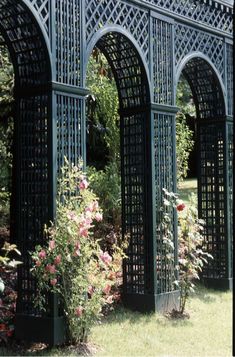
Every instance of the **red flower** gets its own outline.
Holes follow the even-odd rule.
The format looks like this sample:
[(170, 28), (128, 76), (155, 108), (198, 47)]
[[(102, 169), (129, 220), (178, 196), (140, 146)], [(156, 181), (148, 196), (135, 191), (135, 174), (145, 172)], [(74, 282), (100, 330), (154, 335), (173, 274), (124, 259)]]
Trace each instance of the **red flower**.
[(179, 203), (181, 204), (178, 204), (176, 208), (177, 208), (177, 211), (183, 211), (185, 207), (185, 204), (183, 203)]
[(7, 326), (4, 324), (0, 324), (0, 331), (6, 331), (7, 330)]

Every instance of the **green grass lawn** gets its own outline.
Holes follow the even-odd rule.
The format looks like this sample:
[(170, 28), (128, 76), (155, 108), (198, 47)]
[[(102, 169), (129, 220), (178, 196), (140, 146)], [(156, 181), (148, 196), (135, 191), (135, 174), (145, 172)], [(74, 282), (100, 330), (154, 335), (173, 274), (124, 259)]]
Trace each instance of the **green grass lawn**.
[(202, 357), (207, 356), (232, 356), (232, 296), (231, 292), (218, 292), (200, 287), (196, 295), (190, 299), (187, 310), (190, 314), (190, 319), (186, 320), (170, 320), (159, 314), (155, 314), (145, 315), (128, 311), (124, 309), (120, 309), (112, 314), (105, 323), (93, 328), (91, 339), (100, 348), (97, 352), (97, 356), (185, 356), (198, 356)]
[[(190, 298), (187, 310), (190, 314), (190, 319), (182, 320), (170, 320), (159, 314), (142, 314), (130, 311), (121, 307), (111, 313), (102, 323), (95, 326), (92, 330), (90, 338), (90, 343), (92, 355), (99, 356), (151, 356), (166, 357), (164, 356), (181, 357), (232, 356), (232, 292), (221, 292), (210, 290), (200, 287), (192, 298)], [(86, 355), (87, 353), (80, 353), (78, 349), (74, 348), (55, 349), (49, 350), (27, 349), (23, 352), (19, 353), (13, 351), (0, 348), (0, 355), (31, 355), (55, 356), (59, 355), (70, 356)]]
[(178, 185), (178, 191), (180, 200), (181, 199), (186, 203), (188, 203), (188, 199), (190, 194), (192, 193), (197, 194), (197, 179), (186, 179)]

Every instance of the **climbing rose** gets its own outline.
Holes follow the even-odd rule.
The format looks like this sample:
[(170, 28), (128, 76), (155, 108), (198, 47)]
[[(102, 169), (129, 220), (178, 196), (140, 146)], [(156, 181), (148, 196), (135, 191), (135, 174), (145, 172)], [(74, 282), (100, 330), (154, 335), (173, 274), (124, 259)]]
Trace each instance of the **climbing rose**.
[(80, 256), (80, 250), (81, 246), (79, 241), (78, 240), (75, 244), (75, 247), (74, 256)]
[(88, 235), (88, 229), (84, 227), (81, 227), (79, 230), (79, 232), (80, 236), (85, 237), (89, 236)]
[(49, 242), (49, 249), (51, 250), (55, 249), (55, 242), (56, 241), (52, 240), (50, 241)]
[(91, 296), (94, 292), (93, 287), (90, 285), (88, 287), (88, 292)]
[(79, 187), (81, 190), (87, 189), (89, 185), (86, 179), (84, 179), (80, 182)]
[(103, 292), (107, 295), (109, 294), (111, 289), (111, 285), (106, 285), (104, 289), (103, 288)]
[(101, 222), (103, 218), (102, 213), (98, 213), (100, 212), (96, 213), (95, 217), (96, 221), (100, 222), (100, 220)]
[(54, 259), (54, 263), (55, 265), (59, 265), (61, 262), (61, 255), (60, 255), (56, 256), (56, 258)]
[(41, 250), (38, 255), (40, 259), (45, 259), (46, 258), (46, 254), (45, 250)]
[(106, 300), (106, 301), (108, 304), (112, 304), (113, 302), (113, 296), (108, 296)]
[(185, 207), (185, 204), (183, 203), (179, 203), (181, 204), (178, 204), (176, 208), (177, 208), (177, 211), (183, 211)]
[(54, 265), (47, 264), (46, 267), (46, 269), (49, 273), (54, 274), (56, 271), (56, 269)]
[(75, 314), (77, 317), (81, 317), (83, 312), (83, 307), (79, 306), (77, 309), (76, 307)]
[(102, 252), (100, 255), (100, 259), (106, 264), (107, 264), (111, 263), (112, 259), (112, 258), (109, 254), (108, 252)]
[(52, 286), (55, 286), (57, 282), (57, 279), (55, 278), (53, 279), (51, 279), (50, 282)]
[(41, 261), (39, 260), (36, 261), (36, 266), (39, 267), (41, 266)]

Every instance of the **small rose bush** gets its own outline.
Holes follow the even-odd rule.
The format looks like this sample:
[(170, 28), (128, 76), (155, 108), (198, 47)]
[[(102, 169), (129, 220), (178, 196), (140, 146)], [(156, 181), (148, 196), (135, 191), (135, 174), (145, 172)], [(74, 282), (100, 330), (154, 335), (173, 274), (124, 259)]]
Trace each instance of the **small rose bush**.
[[(174, 247), (172, 231), (172, 218), (171, 220), (172, 209), (177, 211), (178, 221), (178, 266), (176, 267), (178, 271), (178, 278), (174, 282), (175, 287), (178, 287), (180, 291), (180, 302), (179, 313), (183, 316), (185, 309), (186, 303), (190, 294), (194, 292), (195, 285), (194, 282), (200, 279), (200, 273), (204, 265), (208, 263), (208, 259), (214, 259), (211, 255), (203, 249), (203, 244), (204, 240), (203, 231), (204, 221), (198, 218), (198, 212), (196, 202), (196, 197), (193, 193), (189, 198), (189, 204), (187, 205), (181, 200), (179, 199), (178, 195), (163, 189), (164, 194), (162, 211), (164, 212), (163, 219), (164, 234), (163, 241), (166, 245), (167, 258), (173, 263), (174, 261)], [(175, 271), (172, 270), (172, 282), (175, 275), (176, 277)]]
[(102, 309), (107, 305), (111, 305), (115, 297), (113, 293), (116, 282), (116, 276), (120, 270), (120, 262), (125, 255), (120, 248), (114, 248), (112, 256), (107, 252), (100, 249), (99, 240), (94, 238), (93, 232), (95, 227), (102, 219), (102, 213), (97, 198), (89, 188), (89, 183), (79, 167), (70, 165), (66, 160), (66, 164), (62, 169), (62, 176), (58, 183), (57, 216), (55, 223), (44, 229), (48, 240), (44, 246), (37, 246), (32, 254), (34, 265), (32, 271), (38, 282), (38, 291), (34, 303), (42, 309), (46, 309), (46, 293), (57, 293), (62, 303), (68, 328), (68, 340), (73, 343), (77, 343), (86, 341), (91, 326), (102, 314)]

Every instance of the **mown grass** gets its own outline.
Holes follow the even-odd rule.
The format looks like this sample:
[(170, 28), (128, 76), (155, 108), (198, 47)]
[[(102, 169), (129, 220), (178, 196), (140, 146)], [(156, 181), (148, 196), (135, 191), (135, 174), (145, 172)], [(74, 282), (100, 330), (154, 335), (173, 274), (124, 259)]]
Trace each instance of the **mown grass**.
[(191, 193), (197, 194), (197, 179), (193, 179), (195, 178), (191, 179), (186, 179), (178, 185), (178, 190), (179, 198), (183, 200), (185, 203), (189, 203), (189, 197)]
[(100, 348), (97, 353), (97, 356), (179, 356), (192, 357), (201, 356), (232, 356), (232, 296), (231, 292), (218, 292), (200, 287), (196, 295), (190, 299), (187, 310), (190, 314), (190, 319), (184, 320), (170, 320), (159, 314), (155, 314), (145, 315), (128, 311), (124, 309), (120, 309), (112, 314), (104, 324), (93, 328), (91, 339)]
[[(91, 354), (97, 356), (136, 356), (149, 356), (166, 357), (164, 356), (181, 357), (232, 356), (232, 292), (221, 292), (210, 290), (200, 286), (194, 296), (190, 298), (187, 309), (190, 315), (190, 319), (180, 320), (173, 320), (159, 314), (143, 314), (131, 311), (121, 307), (112, 312), (102, 323), (93, 327), (90, 339)], [(26, 349), (19, 352), (9, 349), (0, 349), (0, 356), (16, 355), (65, 356), (72, 356), (87, 355), (87, 351), (76, 348), (64, 348), (44, 349), (40, 350)]]

